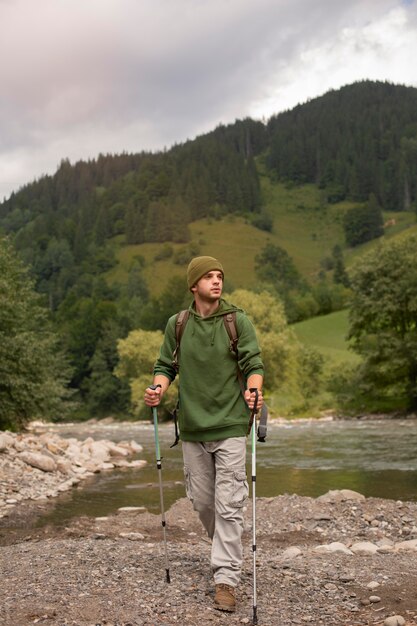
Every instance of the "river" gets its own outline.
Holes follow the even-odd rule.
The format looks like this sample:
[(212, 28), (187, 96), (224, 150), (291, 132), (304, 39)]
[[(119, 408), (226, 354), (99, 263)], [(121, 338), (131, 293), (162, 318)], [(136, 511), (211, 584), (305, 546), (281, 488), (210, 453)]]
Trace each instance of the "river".
[[(399, 420), (308, 421), (269, 424), (267, 442), (257, 444), (257, 496), (275, 496), (285, 493), (316, 497), (331, 489), (352, 489), (367, 496), (417, 501), (417, 419)], [(83, 439), (87, 437), (117, 441), (134, 439), (145, 448), (138, 457), (149, 461), (145, 469), (127, 469), (104, 472), (83, 482), (82, 486), (57, 498), (53, 509), (37, 521), (40, 526), (47, 523), (60, 524), (71, 517), (80, 515), (103, 516), (112, 513), (122, 506), (145, 506), (152, 512), (159, 513), (159, 498), (158, 477), (155, 460), (154, 433), (152, 423), (131, 423), (54, 425), (53, 430), (62, 436)], [(159, 428), (165, 508), (184, 495), (181, 446), (170, 448), (174, 436), (172, 424), (161, 424)], [(250, 445), (248, 441), (248, 477), (251, 463)]]

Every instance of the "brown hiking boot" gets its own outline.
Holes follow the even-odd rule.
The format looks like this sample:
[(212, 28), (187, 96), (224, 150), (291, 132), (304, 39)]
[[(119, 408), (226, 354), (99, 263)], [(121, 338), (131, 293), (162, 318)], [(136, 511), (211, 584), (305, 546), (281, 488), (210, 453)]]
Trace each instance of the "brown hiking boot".
[(235, 588), (231, 586), (226, 584), (221, 583), (216, 585), (216, 589), (215, 593), (214, 604), (215, 609), (230, 612), (234, 612), (236, 609)]

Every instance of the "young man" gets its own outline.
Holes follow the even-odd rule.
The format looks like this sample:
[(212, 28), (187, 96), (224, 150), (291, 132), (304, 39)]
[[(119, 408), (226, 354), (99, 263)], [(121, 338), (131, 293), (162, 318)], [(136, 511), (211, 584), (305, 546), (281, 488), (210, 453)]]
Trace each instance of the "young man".
[[(216, 587), (214, 605), (218, 610), (236, 611), (235, 589), (240, 579), (242, 556), (243, 506), (248, 495), (245, 462), (248, 425), (256, 394), (248, 389), (258, 389), (257, 409), (262, 407), (263, 366), (254, 328), (244, 312), (221, 299), (224, 275), (222, 264), (213, 257), (201, 256), (193, 259), (188, 266), (187, 280), (194, 299), (189, 309), (190, 315), (182, 336), (178, 357), (180, 380), (178, 419), (183, 452), (186, 492), (212, 541), (211, 563)], [(175, 323), (176, 315), (169, 319), (159, 357), (155, 365), (153, 386), (158, 386), (155, 390), (146, 388), (145, 403), (150, 407), (156, 407), (177, 373), (173, 363), (173, 354), (176, 347)], [(222, 315), (235, 310), (238, 335), (237, 356), (230, 350), (230, 342)], [(238, 376), (238, 366), (242, 372), (246, 388), (243, 395)]]

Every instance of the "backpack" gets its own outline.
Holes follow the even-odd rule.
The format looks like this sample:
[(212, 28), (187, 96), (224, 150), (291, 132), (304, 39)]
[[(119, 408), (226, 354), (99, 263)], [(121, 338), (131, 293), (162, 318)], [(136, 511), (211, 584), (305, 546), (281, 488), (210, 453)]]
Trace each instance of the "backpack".
[[(178, 359), (180, 350), (180, 345), (183, 334), (190, 315), (190, 310), (186, 309), (179, 312), (176, 317), (175, 330), (176, 346), (174, 350), (172, 364), (178, 374), (179, 371), (179, 363)], [(237, 362), (238, 357), (237, 344), (239, 339), (236, 321), (236, 311), (222, 314), (223, 320), (229, 339), (229, 350), (234, 354)], [(258, 442), (265, 442), (267, 431), (267, 421), (268, 411), (265, 403), (261, 410), (258, 428)], [(237, 363), (237, 374), (242, 394), (244, 394), (246, 388), (241, 370)], [(172, 447), (176, 445), (179, 439), (176, 413), (178, 404), (173, 414), (175, 425), (175, 442)]]

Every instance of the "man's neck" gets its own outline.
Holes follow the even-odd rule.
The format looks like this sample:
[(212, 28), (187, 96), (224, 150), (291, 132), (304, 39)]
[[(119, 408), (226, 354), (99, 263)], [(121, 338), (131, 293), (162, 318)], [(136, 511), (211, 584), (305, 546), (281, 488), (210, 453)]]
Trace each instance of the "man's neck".
[(220, 304), (220, 300), (216, 300), (211, 302), (204, 301), (197, 297), (195, 300), (195, 308), (198, 314), (202, 317), (207, 317), (214, 313), (218, 308)]

